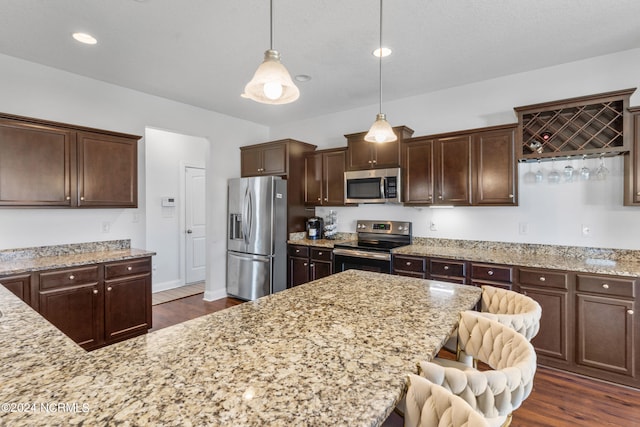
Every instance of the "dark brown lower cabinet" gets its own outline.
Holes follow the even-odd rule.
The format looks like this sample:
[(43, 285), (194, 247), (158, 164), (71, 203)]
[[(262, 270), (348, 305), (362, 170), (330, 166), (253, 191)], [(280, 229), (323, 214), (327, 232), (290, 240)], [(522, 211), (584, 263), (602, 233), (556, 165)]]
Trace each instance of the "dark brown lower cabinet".
[(47, 271), (35, 273), (38, 297), (36, 303), (32, 305), (40, 314), (86, 350), (90, 350), (145, 333), (152, 325), (151, 298), (151, 262), (149, 257), (110, 263)]
[(403, 276), (426, 279), (428, 275), (427, 264), (427, 258), (423, 257), (404, 255), (393, 255), (392, 265), (394, 274)]
[(441, 259), (429, 258), (429, 279), (461, 284), (467, 284), (466, 271), (466, 261), (455, 260)]
[(333, 274), (333, 254), (331, 248), (317, 247), (311, 247), (303, 245), (289, 245), (288, 250), (288, 288), (299, 285), (328, 276)]
[(30, 304), (31, 302), (31, 274), (19, 274), (21, 275), (4, 276), (0, 277), (0, 283), (10, 291), (25, 302), (25, 303)]

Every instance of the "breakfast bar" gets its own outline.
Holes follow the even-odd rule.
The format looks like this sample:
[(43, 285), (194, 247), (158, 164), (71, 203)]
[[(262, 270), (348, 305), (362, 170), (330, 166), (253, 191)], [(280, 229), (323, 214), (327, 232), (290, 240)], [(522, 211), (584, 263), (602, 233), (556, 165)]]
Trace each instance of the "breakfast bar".
[(378, 426), (385, 420), (403, 395), (406, 373), (416, 372), (416, 362), (433, 357), (456, 326), (459, 312), (474, 307), (481, 295), (480, 288), (362, 271), (349, 270), (338, 274), (88, 353), (84, 352), (8, 291), (0, 286), (0, 344), (3, 348), (0, 396), (0, 425), (101, 425), (125, 423), (132, 425), (231, 425), (238, 426), (283, 425)]

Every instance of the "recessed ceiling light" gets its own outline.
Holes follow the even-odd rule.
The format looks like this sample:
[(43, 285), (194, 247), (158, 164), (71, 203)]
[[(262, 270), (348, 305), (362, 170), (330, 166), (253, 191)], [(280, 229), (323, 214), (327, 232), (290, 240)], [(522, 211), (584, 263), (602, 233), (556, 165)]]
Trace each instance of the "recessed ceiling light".
[(294, 76), (294, 79), (299, 82), (307, 82), (311, 80), (312, 78), (311, 76), (303, 74), (302, 74)]
[[(393, 51), (389, 48), (383, 47), (381, 49), (379, 48), (374, 50), (372, 53), (374, 56), (378, 57), (382, 56), (383, 57), (389, 56), (392, 52)], [(380, 55), (380, 51), (382, 51), (382, 55)]]
[(94, 45), (98, 42), (97, 41), (94, 37), (89, 34), (85, 33), (77, 32), (72, 34), (72, 36), (75, 40), (85, 44)]

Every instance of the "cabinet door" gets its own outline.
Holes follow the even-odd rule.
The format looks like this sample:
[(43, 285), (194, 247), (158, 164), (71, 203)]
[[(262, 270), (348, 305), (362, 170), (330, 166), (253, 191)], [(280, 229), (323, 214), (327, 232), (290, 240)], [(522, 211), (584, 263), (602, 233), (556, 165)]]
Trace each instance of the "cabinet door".
[(72, 206), (75, 200), (73, 196), (75, 177), (75, 157), (73, 132), (50, 126), (30, 124), (9, 120), (0, 120), (0, 206)]
[(152, 317), (151, 310), (151, 278), (149, 273), (125, 278), (105, 281), (105, 338), (107, 343), (117, 341), (144, 333), (151, 328)]
[(323, 156), (323, 196), (322, 204), (330, 206), (340, 206), (344, 205), (344, 176), (345, 168), (346, 150), (324, 153)]
[(471, 159), (470, 144), (470, 136), (461, 136), (435, 140), (434, 144), (436, 180), (435, 184), (436, 204), (468, 205), (471, 203), (471, 178), (470, 163)]
[(287, 148), (286, 144), (273, 144), (262, 148), (262, 157), (263, 163), (261, 172), (265, 175), (287, 175)]
[(640, 107), (635, 107), (629, 110), (633, 112), (631, 116), (632, 120), (633, 138), (631, 151), (624, 156), (625, 190), (625, 195), (624, 199), (625, 205), (640, 205)]
[(322, 205), (322, 189), (323, 185), (322, 168), (322, 153), (313, 153), (305, 156), (304, 162), (305, 170), (305, 204), (312, 205)]
[(104, 296), (102, 291), (103, 287), (94, 282), (72, 287), (56, 288), (39, 292), (39, 311), (41, 315), (77, 343), (86, 349), (95, 348), (103, 342)]
[(531, 341), (538, 355), (560, 360), (567, 363), (569, 359), (568, 324), (568, 307), (567, 292), (554, 289), (549, 289), (542, 287), (538, 287), (520, 286), (520, 292), (532, 298), (539, 303), (542, 309), (542, 316), (540, 322), (540, 328), (538, 334)]
[(80, 132), (77, 134), (78, 144), (78, 206), (91, 207), (137, 207), (137, 140), (127, 138), (91, 133)]
[(373, 163), (375, 168), (392, 168), (399, 167), (400, 163), (400, 144), (398, 139), (397, 141), (382, 143), (370, 143), (372, 147), (372, 153)]
[(407, 143), (403, 145), (404, 198), (403, 202), (406, 204), (432, 204), (434, 191), (434, 173), (432, 164), (433, 160), (433, 140), (425, 140), (423, 141), (416, 141)]
[(362, 138), (354, 139), (348, 141), (347, 158), (347, 170), (360, 170), (364, 169), (375, 168), (374, 160), (372, 157), (371, 144), (363, 139), (364, 135), (363, 134)]
[(289, 281), (288, 288), (309, 282), (310, 278), (309, 260), (307, 258), (289, 257)]
[(258, 147), (253, 147), (251, 148), (245, 148), (241, 149), (241, 176), (246, 177), (257, 176), (262, 174), (262, 150)]
[(0, 277), (0, 283), (6, 288), (26, 303), (30, 305), (31, 299), (31, 274), (24, 274), (22, 275), (8, 276)]
[(332, 274), (332, 262), (313, 260), (310, 265), (310, 281), (316, 280), (321, 278), (326, 277)]
[(482, 132), (473, 136), (474, 168), (473, 205), (517, 205), (516, 192), (516, 184), (517, 180), (515, 170), (514, 133), (513, 129)]
[(580, 365), (630, 376), (634, 375), (633, 367), (634, 355), (634, 336), (633, 319), (634, 305), (633, 301), (593, 295), (577, 294), (576, 299), (577, 312), (576, 337), (576, 363)]

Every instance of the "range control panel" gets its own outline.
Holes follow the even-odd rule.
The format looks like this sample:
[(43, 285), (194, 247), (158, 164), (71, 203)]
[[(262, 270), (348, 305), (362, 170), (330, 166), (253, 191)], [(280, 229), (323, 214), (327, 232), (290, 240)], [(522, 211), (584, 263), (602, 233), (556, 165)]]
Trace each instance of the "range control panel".
[(356, 231), (359, 233), (367, 233), (390, 234), (404, 235), (411, 236), (412, 222), (386, 221), (357, 220)]

